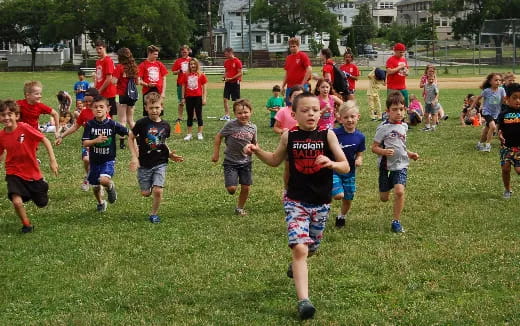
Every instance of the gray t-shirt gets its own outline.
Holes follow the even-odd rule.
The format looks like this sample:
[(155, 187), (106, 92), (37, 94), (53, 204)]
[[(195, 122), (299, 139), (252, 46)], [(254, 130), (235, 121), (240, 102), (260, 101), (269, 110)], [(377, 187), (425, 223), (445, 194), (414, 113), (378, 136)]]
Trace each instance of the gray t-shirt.
[(391, 123), (387, 121), (384, 121), (377, 127), (375, 136), (374, 137), (374, 141), (380, 144), (381, 147), (387, 149), (394, 149), (394, 155), (390, 156), (379, 156), (378, 159), (379, 167), (391, 171), (396, 171), (408, 167), (409, 163), (409, 159), (406, 146), (406, 134), (409, 126), (405, 123)]
[(226, 148), (224, 152), (225, 156), (224, 163), (231, 164), (244, 164), (251, 161), (251, 156), (244, 154), (243, 151), (244, 146), (251, 143), (256, 144), (257, 142), (257, 126), (249, 121), (246, 125), (241, 124), (236, 118), (226, 123), (219, 133), (225, 138)]
[(496, 119), (501, 111), (501, 107), (502, 99), (506, 96), (504, 88), (500, 87), (495, 92), (491, 88), (487, 88), (482, 91), (481, 95), (484, 99), (482, 109), (482, 115), (489, 115)]
[(428, 83), (424, 85), (425, 99), (425, 104), (432, 104), (439, 91), (437, 85)]

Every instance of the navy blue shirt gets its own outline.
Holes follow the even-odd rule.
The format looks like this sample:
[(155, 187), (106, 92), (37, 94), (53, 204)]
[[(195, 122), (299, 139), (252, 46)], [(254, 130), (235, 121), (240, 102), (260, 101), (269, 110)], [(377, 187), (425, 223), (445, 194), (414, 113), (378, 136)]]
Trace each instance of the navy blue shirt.
[(105, 135), (108, 137), (106, 141), (102, 143), (98, 143), (89, 147), (89, 159), (91, 163), (97, 164), (101, 164), (106, 162), (115, 160), (116, 154), (116, 134), (123, 136), (128, 135), (128, 129), (116, 121), (110, 119), (106, 119), (101, 122), (94, 119), (87, 122), (84, 128), (82, 140), (91, 140), (96, 138), (100, 135)]
[(348, 161), (350, 168), (350, 172), (348, 173), (355, 174), (355, 164), (356, 154), (359, 152), (363, 152), (366, 150), (365, 143), (365, 137), (363, 133), (356, 129), (353, 133), (348, 133), (342, 125), (341, 127), (332, 129), (337, 137), (340, 145)]

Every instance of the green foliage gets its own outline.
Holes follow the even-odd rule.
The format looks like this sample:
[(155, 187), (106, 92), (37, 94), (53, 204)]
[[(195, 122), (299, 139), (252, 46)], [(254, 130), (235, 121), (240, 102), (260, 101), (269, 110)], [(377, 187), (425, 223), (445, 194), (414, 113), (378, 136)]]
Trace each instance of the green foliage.
[(369, 7), (368, 3), (362, 3), (359, 8), (358, 15), (354, 16), (352, 23), (352, 30), (355, 35), (356, 44), (368, 44), (371, 39), (376, 36), (377, 28), (373, 20), (372, 14)]
[(311, 35), (316, 32), (329, 32), (338, 31), (339, 26), (335, 15), (330, 12), (325, 5), (326, 2), (319, 0), (256, 0), (252, 9), (252, 18), (253, 22), (262, 21), (268, 21), (270, 32), (285, 34), (289, 36), (302, 35), (306, 34)]

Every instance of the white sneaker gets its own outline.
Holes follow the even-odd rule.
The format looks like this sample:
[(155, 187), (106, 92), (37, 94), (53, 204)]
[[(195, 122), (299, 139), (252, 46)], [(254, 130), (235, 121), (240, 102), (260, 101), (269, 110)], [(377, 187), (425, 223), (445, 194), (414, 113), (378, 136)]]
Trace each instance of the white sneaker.
[(86, 191), (90, 190), (89, 189), (89, 183), (86, 177), (83, 182), (80, 187), (81, 187), (81, 190)]
[(506, 190), (505, 190), (503, 194), (503, 198), (506, 199), (510, 199), (512, 195), (512, 191)]
[(190, 141), (192, 138), (192, 134), (187, 134), (184, 138), (185, 141)]
[(230, 116), (229, 115), (225, 115), (221, 117), (220, 120), (221, 121), (228, 121), (230, 120)]
[(199, 140), (203, 140), (204, 138), (202, 133), (198, 133), (197, 135), (197, 139)]
[(485, 144), (481, 147), (480, 151), (486, 152), (490, 152), (491, 150), (491, 144)]

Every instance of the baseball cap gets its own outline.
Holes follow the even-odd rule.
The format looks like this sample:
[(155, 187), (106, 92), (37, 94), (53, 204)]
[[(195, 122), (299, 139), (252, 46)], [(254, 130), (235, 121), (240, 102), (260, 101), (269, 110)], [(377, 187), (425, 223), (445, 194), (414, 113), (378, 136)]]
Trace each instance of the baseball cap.
[(396, 51), (406, 51), (406, 46), (402, 43), (396, 43), (394, 46), (393, 50)]
[(86, 96), (90, 96), (95, 97), (99, 95), (99, 91), (95, 88), (88, 88), (85, 93)]

